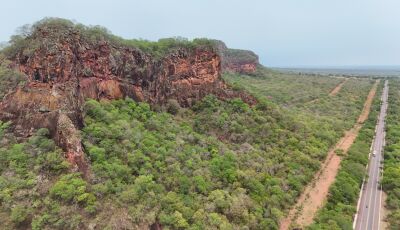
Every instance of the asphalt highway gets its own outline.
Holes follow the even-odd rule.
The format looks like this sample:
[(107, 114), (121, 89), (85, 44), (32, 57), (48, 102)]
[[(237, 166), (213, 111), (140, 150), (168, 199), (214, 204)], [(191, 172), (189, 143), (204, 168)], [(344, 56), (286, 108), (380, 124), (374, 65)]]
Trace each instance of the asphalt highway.
[(372, 144), (368, 168), (368, 177), (366, 177), (361, 190), (361, 197), (358, 204), (358, 208), (355, 221), (355, 230), (379, 230), (380, 228), (381, 217), (382, 195), (381, 186), (379, 182), (381, 175), (381, 168), (383, 160), (383, 150), (385, 142), (385, 120), (388, 104), (387, 102), (388, 98), (388, 81), (385, 81), (385, 85), (382, 93), (381, 104), (381, 108), (378, 119), (376, 129), (375, 137)]

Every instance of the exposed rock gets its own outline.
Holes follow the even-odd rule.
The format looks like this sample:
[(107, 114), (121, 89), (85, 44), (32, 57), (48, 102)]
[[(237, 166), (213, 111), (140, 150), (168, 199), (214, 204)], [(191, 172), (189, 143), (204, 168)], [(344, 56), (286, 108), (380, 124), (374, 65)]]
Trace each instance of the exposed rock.
[(222, 61), (222, 67), (223, 71), (234, 72), (244, 74), (248, 74), (255, 73), (259, 64), (259, 59), (257, 55), (253, 52), (248, 50), (232, 49), (228, 48), (225, 43), (221, 41), (215, 40), (215, 42), (218, 52), (221, 57)]
[[(145, 101), (155, 105), (165, 103), (169, 99), (175, 99), (183, 107), (191, 106), (194, 102), (209, 94), (214, 94), (223, 99), (235, 97), (241, 97), (245, 102), (252, 104), (256, 103), (254, 98), (244, 93), (230, 90), (221, 79), (221, 60), (219, 55), (211, 49), (201, 48), (183, 48), (175, 49), (161, 59), (157, 59), (137, 48), (116, 46), (106, 41), (94, 43), (88, 41), (82, 37), (75, 30), (66, 30), (63, 35), (55, 38), (47, 31), (38, 29), (28, 39), (43, 42), (28, 57), (22, 52), (12, 61), (14, 66), (27, 76), (27, 83), (6, 96), (0, 104), (0, 120), (12, 120), (15, 133), (21, 136), (30, 136), (36, 128), (48, 128), (59, 146), (63, 148), (67, 158), (77, 169), (86, 174), (89, 166), (86, 162), (78, 130), (83, 126), (83, 106), (86, 99), (107, 100), (118, 99), (128, 97), (138, 101)], [(239, 69), (252, 71), (251, 64), (241, 63)]]

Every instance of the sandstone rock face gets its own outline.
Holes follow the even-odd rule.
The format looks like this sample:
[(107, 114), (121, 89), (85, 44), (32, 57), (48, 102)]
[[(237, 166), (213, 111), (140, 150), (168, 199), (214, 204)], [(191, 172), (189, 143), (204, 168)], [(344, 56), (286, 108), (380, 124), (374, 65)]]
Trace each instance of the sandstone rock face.
[[(21, 136), (30, 136), (36, 128), (48, 128), (59, 146), (64, 149), (67, 159), (81, 172), (86, 173), (88, 169), (78, 131), (83, 125), (83, 106), (86, 99), (109, 100), (129, 97), (135, 100), (148, 102), (152, 104), (161, 104), (172, 98), (177, 100), (182, 106), (190, 106), (196, 101), (208, 94), (214, 94), (223, 99), (239, 97), (250, 104), (255, 104), (255, 99), (248, 95), (230, 90), (221, 79), (221, 57), (215, 52), (208, 49), (195, 48), (191, 50), (183, 48), (176, 49), (162, 58), (157, 59), (138, 49), (127, 47), (117, 47), (107, 42), (93, 43), (88, 42), (75, 32), (70, 31), (63, 37), (55, 39), (50, 37), (46, 31), (39, 31), (33, 35), (37, 40), (46, 41), (45, 45), (41, 45), (29, 56), (24, 56), (23, 51), (12, 64), (28, 77), (27, 84), (6, 96), (0, 104), (0, 120), (12, 120), (15, 133)], [(252, 66), (248, 65), (240, 69), (252, 71)]]
[(229, 62), (224, 66), (224, 70), (237, 73), (246, 74), (255, 73), (257, 69), (257, 63), (253, 62), (249, 63), (243, 62)]
[(230, 49), (221, 41), (215, 40), (216, 47), (222, 59), (222, 70), (225, 71), (238, 73), (245, 74), (250, 74), (255, 73), (259, 64), (259, 59), (257, 55), (253, 52), (248, 50)]

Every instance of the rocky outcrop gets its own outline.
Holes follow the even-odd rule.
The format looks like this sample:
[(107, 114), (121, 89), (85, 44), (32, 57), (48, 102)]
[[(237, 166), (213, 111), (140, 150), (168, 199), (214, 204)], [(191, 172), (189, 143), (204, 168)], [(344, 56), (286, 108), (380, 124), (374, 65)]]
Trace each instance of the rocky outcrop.
[(222, 61), (222, 70), (225, 71), (238, 73), (245, 74), (250, 74), (255, 73), (259, 64), (259, 59), (257, 55), (253, 52), (248, 50), (232, 49), (228, 48), (222, 41), (215, 40), (215, 42), (218, 52), (221, 57)]
[(235, 97), (240, 97), (249, 104), (255, 104), (255, 99), (247, 94), (230, 90), (221, 79), (221, 57), (212, 49), (202, 47), (192, 48), (176, 48), (161, 58), (156, 58), (151, 55), (133, 47), (117, 46), (109, 41), (91, 42), (81, 36), (76, 30), (68, 29), (54, 36), (51, 31), (39, 28), (26, 39), (39, 44), (29, 56), (23, 49), (12, 61), (14, 67), (27, 76), (27, 83), (6, 96), (0, 104), (0, 120), (12, 120), (15, 133), (21, 136), (30, 136), (36, 128), (48, 128), (59, 146), (63, 148), (68, 159), (76, 169), (87, 174), (88, 169), (78, 131), (83, 125), (83, 106), (86, 99), (107, 100), (118, 99), (128, 97), (153, 104), (161, 104), (172, 98), (177, 100), (184, 107), (190, 106), (196, 101), (208, 94), (214, 94), (223, 99)]

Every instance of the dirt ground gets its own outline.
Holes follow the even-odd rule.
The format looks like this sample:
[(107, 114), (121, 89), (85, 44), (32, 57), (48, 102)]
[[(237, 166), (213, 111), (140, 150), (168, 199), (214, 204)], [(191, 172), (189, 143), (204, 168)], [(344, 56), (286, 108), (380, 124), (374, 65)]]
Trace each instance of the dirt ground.
[(387, 195), (384, 191), (382, 194), (382, 196), (381, 211), (382, 215), (380, 221), (381, 219), (380, 228), (381, 229), (383, 230), (388, 229), (388, 222), (386, 220), (388, 212), (388, 211), (385, 206), (387, 197)]
[(329, 96), (334, 96), (340, 91), (342, 87), (348, 80), (348, 78), (345, 79), (334, 88), (329, 94)]
[(368, 117), (369, 113), (372, 103), (374, 96), (376, 92), (377, 86), (379, 82), (378, 79), (369, 93), (368, 98), (367, 96), (367, 101), (365, 102), (364, 107), (361, 114), (358, 119), (358, 123), (363, 123)]
[(338, 142), (333, 149), (330, 150), (325, 161), (322, 165), (320, 170), (316, 174), (313, 180), (305, 189), (297, 201), (296, 205), (292, 207), (287, 217), (280, 222), (280, 230), (287, 230), (291, 227), (302, 228), (311, 224), (316, 213), (323, 205), (329, 192), (329, 188), (335, 180), (335, 178), (340, 167), (341, 157), (336, 154), (335, 151), (341, 149), (345, 155), (356, 138), (363, 123), (367, 119), (376, 92), (379, 81), (376, 81), (370, 91), (364, 104), (364, 107), (359, 117), (357, 122), (352, 129), (348, 130), (342, 138)]

